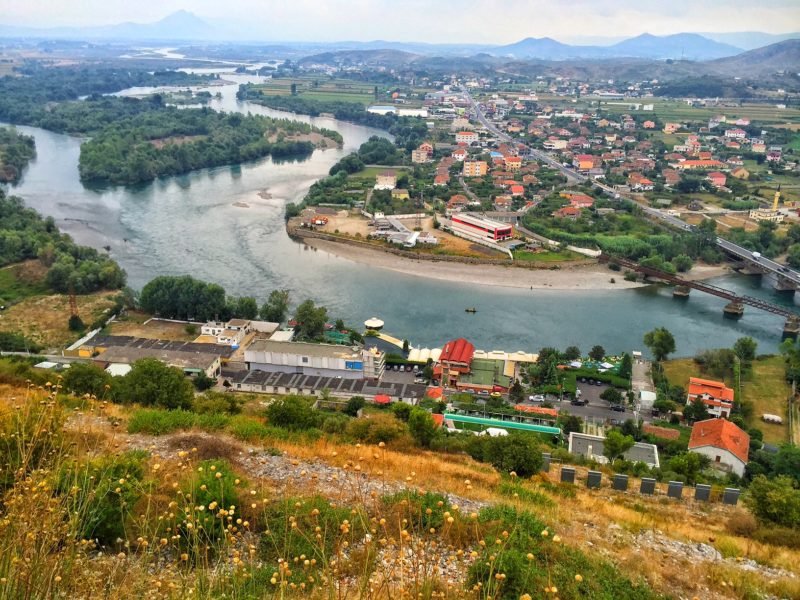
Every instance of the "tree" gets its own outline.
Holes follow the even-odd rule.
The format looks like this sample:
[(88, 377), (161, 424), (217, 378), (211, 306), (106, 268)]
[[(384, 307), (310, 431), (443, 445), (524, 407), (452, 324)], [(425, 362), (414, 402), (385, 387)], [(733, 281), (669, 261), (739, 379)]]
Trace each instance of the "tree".
[(353, 417), (357, 416), (359, 411), (363, 408), (366, 403), (365, 398), (361, 396), (352, 396), (348, 401), (345, 407), (344, 412), (348, 415)]
[(710, 460), (709, 458), (700, 454), (693, 452), (685, 452), (672, 458), (668, 463), (671, 470), (685, 478), (685, 482), (690, 485), (696, 485), (698, 477), (702, 470), (708, 467)]
[(523, 401), (525, 396), (524, 390), (519, 380), (515, 379), (512, 385), (509, 390), (509, 400), (514, 403), (518, 403)]
[(564, 359), (569, 361), (573, 361), (577, 360), (581, 358), (581, 352), (578, 346), (568, 346), (564, 352)]
[(692, 422), (702, 421), (710, 418), (708, 410), (702, 399), (696, 397), (689, 405), (684, 408), (683, 412), (684, 418)]
[(594, 345), (589, 352), (589, 358), (597, 362), (602, 361), (606, 354), (605, 349), (600, 345)]
[(582, 432), (582, 427), (583, 423), (580, 417), (566, 413), (559, 413), (558, 422), (564, 436), (568, 436), (570, 432)]
[(268, 299), (262, 306), (259, 312), (260, 318), (265, 321), (279, 323), (285, 320), (288, 309), (290, 295), (289, 290), (274, 290), (270, 292)]
[(747, 336), (738, 339), (734, 344), (733, 349), (734, 352), (745, 365), (749, 365), (756, 357), (757, 343), (753, 338)]
[(313, 408), (310, 401), (306, 398), (294, 396), (288, 396), (273, 400), (267, 408), (266, 414), (270, 424), (280, 427), (293, 430), (304, 430), (313, 428), (317, 426), (319, 420), (317, 411)]
[(789, 247), (787, 257), (787, 261), (788, 265), (796, 269), (800, 267), (800, 243), (794, 243)]
[(632, 356), (628, 353), (624, 353), (621, 360), (619, 370), (619, 376), (625, 379), (630, 379), (632, 376), (632, 365), (633, 367)]
[(536, 440), (533, 436), (519, 433), (513, 433), (507, 436), (490, 437), (484, 441), (483, 459), (491, 464), (496, 469), (502, 473), (515, 473), (521, 477), (528, 477), (537, 474), (542, 467), (543, 461), (542, 454), (538, 447)]
[(76, 395), (90, 394), (100, 398), (107, 396), (112, 383), (112, 376), (99, 367), (91, 363), (74, 362), (70, 366), (64, 373), (62, 383), (64, 389)]
[(403, 347), (402, 347), (404, 354), (407, 354), (409, 351), (409, 347), (410, 349), (409, 343), (407, 339), (404, 339), (403, 342)]
[(68, 322), (68, 327), (70, 331), (77, 332), (81, 332), (85, 330), (85, 325), (81, 318), (77, 315), (71, 315)]
[(297, 96), (298, 93), (297, 84), (293, 82), (290, 86), (290, 92), (292, 96)]
[(228, 312), (225, 291), (221, 286), (200, 281), (188, 276), (159, 276), (147, 283), (142, 290), (139, 300), (140, 306), (145, 312), (167, 318), (209, 320), (220, 318)]
[(671, 262), (675, 268), (678, 272), (687, 272), (692, 268), (693, 264), (692, 258), (685, 254), (681, 254), (674, 257)]
[(238, 318), (249, 320), (254, 320), (258, 315), (259, 310), (255, 298), (251, 297), (241, 297), (235, 300), (234, 316)]
[(436, 425), (430, 413), (426, 410), (415, 406), (411, 411), (408, 420), (409, 431), (417, 444), (424, 448), (428, 448), (435, 436), (436, 432)]
[(604, 448), (603, 452), (606, 457), (612, 462), (622, 455), (635, 444), (634, 437), (623, 435), (619, 430), (613, 429), (607, 433), (603, 443)]
[(726, 348), (707, 350), (695, 356), (694, 361), (701, 366), (702, 370), (713, 374), (718, 377), (723, 378), (732, 374), (736, 359), (736, 355), (734, 351)]
[(321, 338), (328, 318), (326, 307), (316, 307), (313, 301), (309, 299), (299, 305), (295, 314), (295, 319), (297, 322), (296, 330), (300, 339), (313, 340)]
[(199, 391), (205, 391), (210, 389), (216, 384), (216, 380), (208, 376), (205, 372), (201, 372), (200, 374), (193, 378), (192, 382), (195, 388)]
[(608, 387), (600, 394), (600, 398), (610, 403), (615, 405), (622, 404), (624, 400), (623, 396), (617, 388), (613, 387)]
[(792, 478), (785, 476), (779, 476), (773, 479), (769, 479), (763, 475), (759, 475), (753, 480), (748, 489), (748, 493), (743, 500), (759, 521), (763, 523), (770, 523), (791, 528), (800, 528), (800, 489), (795, 487)]
[(190, 409), (194, 393), (192, 385), (180, 369), (170, 367), (155, 358), (144, 358), (133, 363), (131, 371), (123, 377), (120, 386), (120, 396), (126, 403), (135, 403), (145, 406), (156, 406), (171, 409)]
[(665, 327), (658, 327), (644, 335), (644, 344), (649, 348), (655, 359), (658, 362), (665, 360), (669, 354), (675, 351), (676, 347), (673, 335)]

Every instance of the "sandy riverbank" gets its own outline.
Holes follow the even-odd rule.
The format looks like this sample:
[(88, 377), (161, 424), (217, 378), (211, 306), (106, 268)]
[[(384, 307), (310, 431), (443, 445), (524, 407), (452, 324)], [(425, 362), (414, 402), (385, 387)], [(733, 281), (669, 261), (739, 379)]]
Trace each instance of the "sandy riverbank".
[[(584, 291), (626, 289), (641, 287), (646, 284), (625, 281), (622, 273), (612, 271), (601, 265), (590, 265), (552, 269), (531, 269), (493, 265), (475, 265), (471, 264), (408, 259), (377, 250), (366, 249), (319, 239), (307, 238), (304, 242), (317, 249), (354, 262), (406, 274), (444, 281), (463, 282), (502, 287)], [(723, 275), (730, 271), (729, 267), (700, 265), (694, 268), (691, 273), (686, 275), (687, 279), (700, 280)]]

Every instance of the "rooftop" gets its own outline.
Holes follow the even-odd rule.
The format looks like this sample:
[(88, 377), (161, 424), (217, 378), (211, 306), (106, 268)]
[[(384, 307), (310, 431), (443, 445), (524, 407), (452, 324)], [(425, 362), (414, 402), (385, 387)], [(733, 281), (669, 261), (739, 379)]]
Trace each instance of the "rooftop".
[(726, 419), (714, 418), (695, 423), (692, 429), (688, 448), (691, 449), (707, 446), (728, 450), (746, 464), (748, 460), (750, 436), (736, 425)]
[(269, 339), (257, 338), (246, 348), (246, 352), (263, 352), (293, 354), (312, 357), (329, 358), (361, 359), (361, 352), (345, 346), (333, 344), (319, 344), (302, 342), (280, 341)]

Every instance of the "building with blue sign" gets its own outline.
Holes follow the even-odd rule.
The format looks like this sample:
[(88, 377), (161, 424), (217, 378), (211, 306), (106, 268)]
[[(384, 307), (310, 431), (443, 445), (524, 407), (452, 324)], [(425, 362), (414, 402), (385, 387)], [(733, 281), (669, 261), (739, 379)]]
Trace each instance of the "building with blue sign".
[(274, 340), (257, 338), (245, 349), (244, 357), (249, 371), (293, 373), (327, 377), (340, 377), (344, 379), (381, 379), (385, 366), (385, 354), (375, 348), (367, 348), (329, 344), (320, 344)]

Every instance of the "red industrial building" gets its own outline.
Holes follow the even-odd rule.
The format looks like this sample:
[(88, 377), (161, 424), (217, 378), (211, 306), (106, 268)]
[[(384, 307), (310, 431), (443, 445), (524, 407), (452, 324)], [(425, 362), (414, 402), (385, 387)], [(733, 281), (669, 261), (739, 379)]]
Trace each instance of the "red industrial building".
[(446, 343), (441, 352), (438, 363), (434, 369), (434, 376), (439, 378), (443, 385), (454, 386), (458, 380), (459, 375), (469, 373), (475, 349), (473, 345), (464, 338), (459, 338)]
[(485, 218), (461, 213), (463, 214), (455, 214), (451, 216), (452, 227), (455, 232), (463, 232), (475, 236), (494, 241), (500, 241), (509, 239), (513, 237), (513, 229), (512, 225)]

